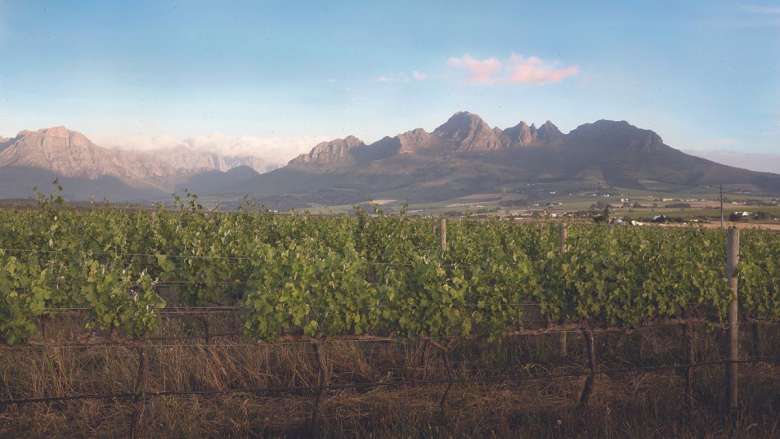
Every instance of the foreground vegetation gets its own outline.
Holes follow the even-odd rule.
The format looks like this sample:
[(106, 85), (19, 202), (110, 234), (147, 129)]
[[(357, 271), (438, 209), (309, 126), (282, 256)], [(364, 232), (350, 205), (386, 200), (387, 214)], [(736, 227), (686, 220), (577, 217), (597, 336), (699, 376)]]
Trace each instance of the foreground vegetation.
[(107, 207), (75, 210), (54, 196), (41, 199), (36, 209), (0, 209), (0, 336), (5, 342), (0, 361), (0, 436), (141, 436), (365, 436), (701, 437), (733, 434), (772, 438), (780, 431), (775, 414), (780, 408), (777, 325), (780, 314), (780, 235), (755, 230), (743, 231), (739, 272), (743, 346), (749, 346), (741, 372), (740, 413), (733, 424), (723, 424), (724, 319), (731, 296), (726, 284), (724, 232), (692, 228), (639, 228), (586, 224), (569, 224), (565, 241), (559, 224), (522, 224), (499, 220), (449, 220), (444, 240), (438, 219), (356, 212), (344, 216), (280, 215), (248, 207), (232, 214), (203, 210), (195, 196), (177, 200), (177, 209), (129, 210)]
[[(551, 321), (586, 321), (593, 326), (616, 325), (630, 326), (665, 318), (703, 317), (717, 321), (725, 315), (730, 295), (725, 285), (724, 233), (712, 230), (640, 228), (572, 225), (563, 252), (558, 225), (519, 225), (506, 221), (450, 221), (446, 251), (441, 248), (435, 220), (402, 216), (370, 216), (360, 210), (353, 216), (280, 215), (246, 210), (236, 213), (206, 212), (192, 196), (179, 202), (179, 210), (127, 211), (113, 209), (73, 210), (54, 197), (42, 200), (38, 210), (0, 210), (0, 335), (9, 343), (21, 342), (37, 332), (37, 319), (56, 308), (86, 308), (89, 312), (86, 326), (138, 338), (159, 325), (159, 311), (170, 305), (193, 306), (231, 305), (241, 307), (245, 333), (266, 341), (285, 335), (332, 336), (366, 334), (400, 336), (496, 336), (521, 325), (526, 303), (538, 304), (541, 318)], [(740, 296), (741, 313), (748, 318), (780, 319), (780, 235), (753, 230), (743, 232)]]

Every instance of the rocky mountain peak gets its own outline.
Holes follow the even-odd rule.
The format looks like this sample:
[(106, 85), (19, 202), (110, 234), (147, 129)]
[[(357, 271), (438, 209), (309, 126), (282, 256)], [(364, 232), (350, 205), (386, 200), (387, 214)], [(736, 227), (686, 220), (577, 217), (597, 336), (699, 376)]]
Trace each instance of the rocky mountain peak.
[(71, 131), (64, 126), (56, 126), (54, 127), (46, 128), (36, 131), (46, 136), (67, 138), (71, 135)]
[(522, 121), (515, 126), (505, 129), (503, 133), (513, 145), (525, 146), (535, 142), (537, 133), (535, 126), (528, 126), (526, 122)]
[(478, 115), (464, 111), (456, 113), (450, 117), (448, 121), (434, 130), (432, 134), (438, 138), (452, 150), (461, 151), (474, 151), (495, 150), (503, 148), (503, 143), (500, 137), (500, 130), (495, 130), (482, 120)]
[(565, 136), (558, 128), (558, 127), (548, 120), (537, 129), (537, 138), (541, 141), (548, 143), (561, 139)]
[(398, 136), (398, 140), (400, 144), (399, 153), (413, 153), (427, 147), (431, 146), (431, 134), (420, 128), (419, 128), (403, 133)]
[(540, 144), (548, 144), (558, 142), (566, 136), (551, 122), (547, 121), (538, 128), (533, 124), (529, 125), (522, 121), (514, 126), (503, 130), (503, 134), (507, 139), (511, 147), (526, 146)]
[(355, 148), (365, 146), (364, 142), (354, 136), (350, 135), (345, 138), (318, 143), (308, 154), (302, 154), (290, 161), (289, 165), (331, 165), (339, 163), (351, 161), (351, 150)]
[(150, 175), (158, 176), (164, 173), (164, 169), (151, 159), (143, 163), (138, 154), (113, 151), (97, 146), (81, 133), (60, 126), (32, 131), (22, 131), (0, 151), (0, 167), (23, 167), (49, 170), (61, 176), (94, 179), (105, 175), (114, 176), (127, 181), (140, 182)]
[(491, 131), (491, 129), (478, 115), (464, 111), (456, 113), (452, 116), (443, 124), (435, 129), (433, 134), (440, 138), (457, 142), (462, 142), (474, 137), (478, 134)]
[(603, 120), (581, 125), (569, 133), (568, 137), (574, 142), (584, 145), (598, 145), (601, 149), (610, 148), (623, 150), (650, 151), (666, 148), (660, 136), (651, 130), (641, 129), (624, 121)]
[(42, 148), (60, 148), (83, 147), (92, 147), (94, 145), (86, 136), (79, 132), (70, 130), (63, 126), (46, 128), (35, 131), (23, 130), (14, 139), (16, 143), (20, 142), (26, 146)]

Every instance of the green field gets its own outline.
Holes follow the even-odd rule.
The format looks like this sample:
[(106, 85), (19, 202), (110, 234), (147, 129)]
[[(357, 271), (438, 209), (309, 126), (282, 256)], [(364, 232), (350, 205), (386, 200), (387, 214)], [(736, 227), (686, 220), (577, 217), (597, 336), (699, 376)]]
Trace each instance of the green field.
[[(0, 211), (0, 277), (6, 311), (0, 322), (3, 337), (10, 342), (22, 341), (34, 332), (33, 320), (53, 307), (86, 307), (92, 310), (89, 324), (101, 329), (120, 330), (135, 338), (158, 325), (159, 311), (167, 305), (190, 306), (231, 305), (243, 307), (246, 331), (264, 340), (290, 334), (321, 336), (373, 334), (414, 336), (473, 335), (497, 335), (522, 323), (522, 302), (539, 303), (545, 319), (631, 325), (650, 320), (696, 314), (715, 319), (722, 317), (729, 294), (723, 281), (724, 235), (720, 232), (695, 229), (673, 230), (607, 227), (583, 224), (570, 226), (567, 252), (561, 254), (557, 225), (524, 225), (497, 219), (490, 221), (450, 220), (447, 251), (441, 249), (435, 220), (403, 216), (370, 216), (363, 211), (341, 216), (281, 215), (265, 212), (216, 213), (204, 210), (193, 196), (175, 210), (72, 209), (53, 201), (45, 201), (39, 209)], [(780, 318), (775, 261), (780, 254), (780, 236), (768, 232), (744, 231), (742, 276), (745, 314)]]

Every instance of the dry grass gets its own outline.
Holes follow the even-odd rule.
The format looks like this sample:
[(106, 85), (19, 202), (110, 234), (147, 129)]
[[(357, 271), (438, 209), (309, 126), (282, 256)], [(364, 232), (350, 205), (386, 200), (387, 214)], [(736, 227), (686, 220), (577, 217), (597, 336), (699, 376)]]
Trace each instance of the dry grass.
[[(568, 358), (559, 358), (557, 336), (515, 337), (489, 343), (477, 340), (459, 342), (449, 355), (454, 383), (449, 389), (445, 353), (432, 343), (419, 339), (399, 343), (330, 341), (321, 346), (322, 374), (312, 344), (251, 344), (236, 337), (210, 337), (208, 346), (199, 339), (154, 342), (145, 347), (144, 389), (148, 392), (226, 392), (212, 395), (154, 396), (135, 404), (132, 399), (63, 401), (0, 407), (0, 437), (128, 437), (132, 431), (138, 437), (414, 437), (669, 438), (728, 437), (733, 429), (724, 425), (720, 407), (723, 391), (723, 367), (705, 366), (696, 372), (696, 402), (690, 414), (684, 407), (684, 371), (672, 369), (599, 374), (588, 407), (576, 405), (585, 378), (564, 376), (585, 372), (581, 338), (570, 334)], [(138, 378), (139, 352), (134, 345), (103, 347), (39, 347), (3, 350), (0, 359), (0, 399), (58, 395), (131, 394)], [(780, 437), (780, 367), (763, 363), (741, 366), (741, 412), (735, 432), (740, 437)], [(602, 335), (596, 340), (600, 369), (628, 369), (633, 365), (685, 363), (683, 341), (675, 328), (623, 335)], [(85, 339), (67, 318), (48, 323), (47, 342), (61, 343)], [(720, 358), (718, 336), (701, 330), (697, 342), (699, 361)], [(761, 354), (776, 357), (780, 352), (778, 328), (763, 328)], [(172, 336), (194, 336), (200, 326), (175, 320), (161, 331)], [(240, 391), (241, 389), (307, 388), (300, 392), (271, 394)], [(326, 383), (331, 387), (320, 398), (318, 422), (311, 424), (318, 386)], [(210, 330), (229, 332), (233, 324), (228, 318), (209, 323)], [(386, 383), (382, 386), (355, 386), (355, 384)]]

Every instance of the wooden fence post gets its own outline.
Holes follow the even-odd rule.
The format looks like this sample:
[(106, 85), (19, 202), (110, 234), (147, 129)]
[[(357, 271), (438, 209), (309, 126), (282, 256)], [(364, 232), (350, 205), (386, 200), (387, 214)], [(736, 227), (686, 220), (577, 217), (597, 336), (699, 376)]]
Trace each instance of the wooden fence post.
[(736, 416), (738, 408), (738, 370), (739, 350), (738, 294), (738, 275), (737, 271), (739, 263), (739, 252), (740, 242), (738, 229), (733, 227), (728, 230), (727, 238), (727, 270), (728, 286), (731, 292), (731, 300), (728, 313), (729, 323), (729, 361), (727, 368), (728, 385), (727, 390), (729, 412), (732, 417)]
[(582, 334), (585, 340), (587, 357), (589, 368), (589, 372), (579, 399), (579, 406), (582, 407), (586, 406), (592, 393), (594, 385), (597, 365), (596, 361), (595, 342), (593, 333), (589, 326), (587, 325), (582, 328)]
[[(560, 230), (559, 255), (565, 254), (566, 250), (566, 243), (568, 236), (568, 230), (566, 224), (562, 222)], [(562, 358), (566, 358), (568, 353), (567, 340), (567, 331), (562, 331), (560, 335), (560, 354)]]
[(146, 353), (144, 345), (140, 345), (137, 349), (139, 363), (133, 391), (133, 402), (134, 406), (130, 428), (130, 437), (133, 439), (140, 436), (141, 421), (145, 407), (146, 391)]
[(441, 218), (440, 225), (440, 237), (441, 249), (444, 253), (447, 249), (447, 222), (446, 218)]
[(314, 436), (319, 436), (321, 427), (320, 422), (320, 408), (322, 397), (328, 386), (328, 376), (326, 363), (323, 350), (325, 341), (320, 339), (316, 339), (313, 344), (316, 364), (318, 372), (318, 386), (312, 411), (309, 425), (310, 433)]

